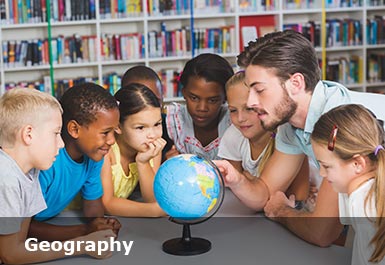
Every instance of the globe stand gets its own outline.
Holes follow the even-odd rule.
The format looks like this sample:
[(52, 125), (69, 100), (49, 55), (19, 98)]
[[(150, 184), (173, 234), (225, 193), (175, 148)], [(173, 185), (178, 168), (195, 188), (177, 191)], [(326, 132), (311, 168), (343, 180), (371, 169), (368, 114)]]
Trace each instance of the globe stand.
[(169, 254), (182, 256), (186, 256), (202, 254), (208, 252), (211, 248), (211, 242), (205, 239), (201, 238), (197, 238), (191, 237), (190, 224), (185, 223), (183, 226), (183, 233), (182, 238), (176, 238), (168, 240), (164, 242), (162, 247), (163, 251)]

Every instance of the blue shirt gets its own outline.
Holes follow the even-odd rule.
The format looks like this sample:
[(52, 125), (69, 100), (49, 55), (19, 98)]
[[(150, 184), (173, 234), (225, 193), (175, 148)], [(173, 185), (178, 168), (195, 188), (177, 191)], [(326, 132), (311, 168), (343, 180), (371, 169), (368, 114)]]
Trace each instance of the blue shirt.
[(55, 161), (49, 170), (41, 171), (39, 175), (39, 179), (43, 195), (47, 205), (47, 209), (46, 209), (35, 216), (35, 219), (41, 221), (55, 216), (68, 206), (68, 205), (81, 190), (83, 198), (87, 200), (95, 200), (100, 198), (103, 194), (101, 179), (101, 168), (103, 164), (103, 160), (96, 162), (85, 156), (82, 163), (77, 163), (70, 157), (65, 148), (60, 149)]
[(330, 81), (319, 81), (313, 93), (306, 120), (304, 129), (296, 128), (288, 123), (279, 126), (276, 138), (276, 149), (283, 153), (290, 154), (304, 154), (311, 158), (315, 163), (319, 168), (319, 166), (311, 146), (310, 137), (315, 124), (322, 114), (337, 106), (345, 104), (360, 104), (371, 110), (376, 115), (378, 119), (385, 120), (385, 109), (383, 106), (385, 103), (385, 95), (370, 93), (366, 93), (350, 91), (342, 85), (338, 83)]

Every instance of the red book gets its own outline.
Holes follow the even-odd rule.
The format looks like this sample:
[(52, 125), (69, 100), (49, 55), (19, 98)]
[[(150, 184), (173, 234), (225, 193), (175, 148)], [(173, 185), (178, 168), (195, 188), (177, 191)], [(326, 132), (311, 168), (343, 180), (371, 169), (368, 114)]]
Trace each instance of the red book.
[(121, 58), (122, 60), (121, 53), (120, 36), (117, 34), (115, 34), (114, 37), (115, 54), (115, 60), (121, 60)]

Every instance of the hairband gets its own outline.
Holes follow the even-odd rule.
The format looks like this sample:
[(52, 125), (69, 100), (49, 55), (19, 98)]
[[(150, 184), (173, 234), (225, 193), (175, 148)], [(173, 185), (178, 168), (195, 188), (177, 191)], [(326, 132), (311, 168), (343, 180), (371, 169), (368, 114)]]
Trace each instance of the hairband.
[(379, 151), (379, 150), (383, 149), (381, 150), (384, 150), (384, 147), (382, 145), (378, 145), (375, 149), (374, 154), (376, 157)]
[(234, 74), (236, 75), (241, 73), (245, 73), (245, 71), (246, 70), (242, 69), (238, 71)]

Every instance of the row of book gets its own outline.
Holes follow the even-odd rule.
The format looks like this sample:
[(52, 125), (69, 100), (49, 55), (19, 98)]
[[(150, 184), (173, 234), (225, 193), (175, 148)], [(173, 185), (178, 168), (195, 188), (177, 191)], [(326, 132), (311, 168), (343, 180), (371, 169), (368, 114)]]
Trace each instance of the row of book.
[[(333, 47), (344, 46), (361, 45), (362, 43), (362, 25), (360, 20), (352, 19), (326, 19), (326, 47)], [(321, 27), (320, 22), (309, 21), (305, 23), (297, 23), (283, 24), (283, 30), (290, 29), (300, 32), (311, 41), (314, 47), (321, 47)]]
[[(66, 90), (74, 85), (86, 82), (93, 82), (98, 84), (98, 78), (94, 77), (82, 77), (70, 79), (59, 79), (55, 80), (52, 88), (51, 79), (49, 75), (47, 75), (41, 80), (30, 82), (11, 82), (5, 84), (5, 89), (8, 90), (18, 87), (31, 88), (35, 89), (52, 94), (57, 98), (60, 99), (63, 94)], [(165, 98), (180, 97), (181, 95), (181, 85), (178, 80), (178, 77), (180, 73), (177, 69), (163, 69), (158, 72), (158, 74), (162, 82), (163, 95)], [(117, 90), (121, 88), (121, 76), (114, 72), (103, 75), (103, 87), (108, 90), (109, 90), (111, 94), (115, 94)]]
[(143, 9), (142, 4), (142, 0), (99, 0), (99, 4), (100, 16), (103, 19), (120, 18), (133, 17), (142, 15)]
[(353, 55), (349, 57), (331, 58), (327, 58), (326, 65), (326, 79), (339, 82), (339, 83), (348, 85), (353, 84), (358, 84), (363, 82), (363, 61), (361, 56)]
[(271, 11), (276, 10), (277, 8), (278, 1), (276, 0), (240, 0), (239, 4), (239, 8), (241, 12), (252, 12)]
[(290, 10), (300, 9), (305, 8), (316, 8), (314, 1), (315, 0), (286, 0), (282, 2), (285, 9)]
[[(47, 22), (47, 0), (0, 0), (0, 16), (2, 24), (12, 24), (35, 23)], [(96, 13), (95, 0), (50, 0), (50, 7), (51, 21), (67, 21), (82, 20), (95, 19)]]
[[(68, 37), (60, 36), (51, 39), (52, 57), (52, 64), (82, 63), (93, 62), (97, 61), (97, 40), (96, 36), (80, 36), (78, 33)], [(35, 39), (31, 40), (11, 40), (2, 42), (3, 58), (4, 68), (11, 68), (27, 66), (45, 65), (49, 65), (49, 54), (48, 39)], [(123, 60), (138, 59), (144, 57), (144, 39), (143, 34), (136, 33), (124, 34), (119, 35), (105, 34), (101, 37), (101, 60), (105, 61), (114, 60)]]
[(195, 54), (210, 52), (211, 53), (234, 53), (236, 50), (236, 46), (235, 27), (231, 25), (232, 26), (226, 26), (218, 28), (194, 28), (194, 50)]
[(362, 6), (362, 1), (364, 0), (325, 0), (325, 4), (326, 8), (350, 7), (358, 7)]
[(370, 6), (381, 6), (385, 5), (385, 0), (367, 0), (367, 4)]
[(366, 30), (367, 36), (367, 43), (370, 44), (374, 45), (379, 44), (384, 44), (385, 42), (385, 23), (384, 16), (380, 15), (374, 15), (374, 18), (370, 19), (367, 19), (367, 26)]
[[(208, 14), (223, 13), (229, 13), (234, 11), (235, 9), (235, 5), (234, 7), (235, 1), (233, 0), (194, 0), (196, 1), (192, 1), (194, 13), (198, 13), (199, 14), (204, 13)], [(272, 0), (266, 0), (269, 1), (274, 1)]]
[(362, 24), (360, 20), (352, 19), (349, 18), (345, 19), (326, 19), (326, 46), (329, 47), (359, 45), (361, 45), (363, 40), (362, 35)]
[(140, 33), (129, 33), (125, 34), (106, 34), (102, 35), (101, 40), (101, 61), (124, 60), (137, 59), (144, 58), (145, 54), (144, 35)]
[(148, 53), (150, 58), (153, 58), (169, 56), (183, 56), (191, 54), (191, 31), (189, 27), (183, 27), (179, 29), (167, 30), (164, 22), (161, 22), (161, 31), (148, 31)]
[(190, 12), (190, 1), (188, 0), (147, 0), (147, 11), (149, 15), (153, 16), (157, 16), (178, 15), (189, 14)]
[(283, 26), (283, 30), (290, 30), (288, 29), (294, 30), (301, 33), (312, 43), (314, 47), (320, 47), (321, 45), (321, 25), (319, 22), (309, 21), (305, 23), (294, 23), (284, 24)]
[(376, 53), (368, 55), (367, 62), (367, 81), (372, 83), (379, 82), (385, 82), (385, 53)]
[(18, 40), (2, 41), (2, 47), (3, 55), (2, 57), (5, 68), (10, 68), (27, 66), (27, 67), (39, 65), (49, 65), (48, 44), (48, 39), (35, 39), (33, 40)]

